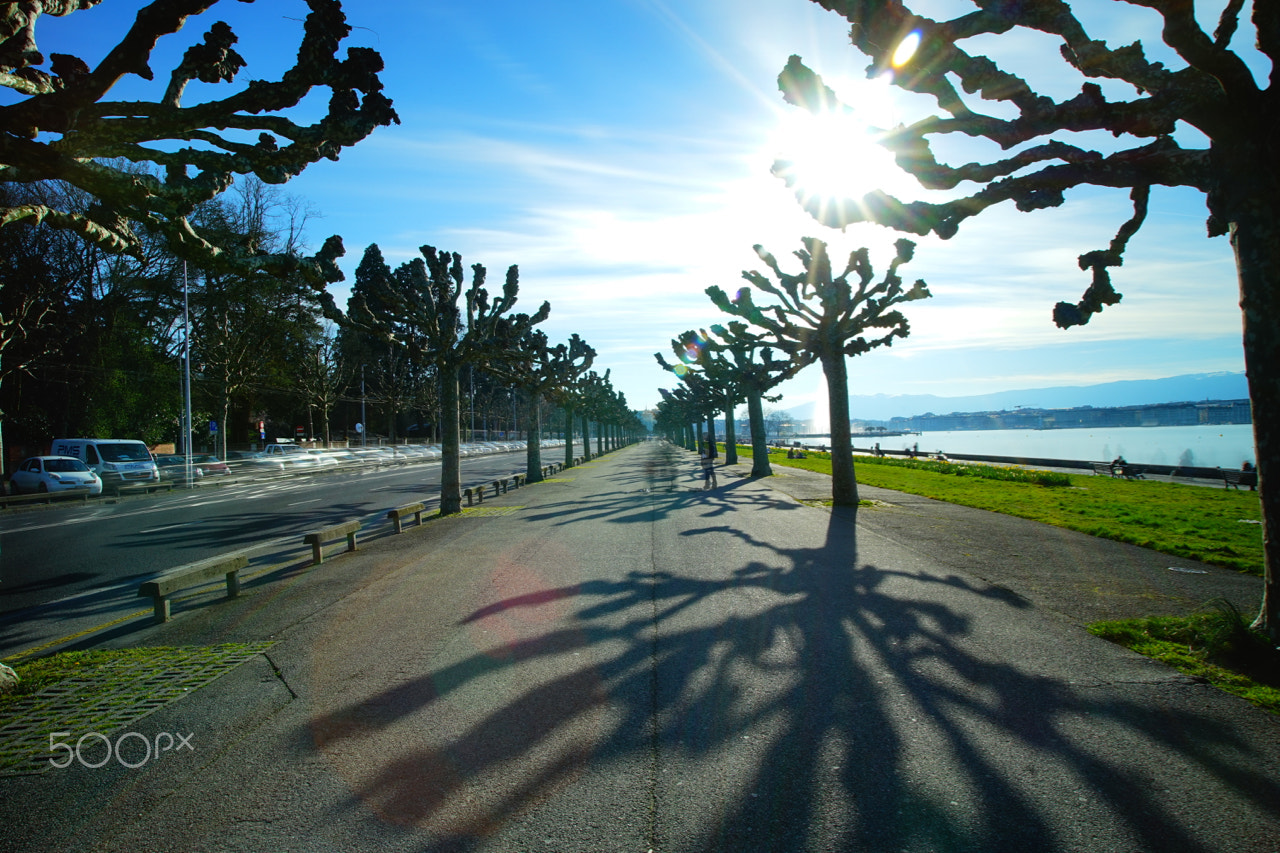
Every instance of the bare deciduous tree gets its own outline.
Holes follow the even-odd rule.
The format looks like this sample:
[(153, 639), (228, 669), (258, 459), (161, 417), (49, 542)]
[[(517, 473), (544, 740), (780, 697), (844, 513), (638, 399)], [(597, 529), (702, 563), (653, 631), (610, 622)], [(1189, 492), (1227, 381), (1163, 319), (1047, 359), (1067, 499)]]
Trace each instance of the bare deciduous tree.
[(717, 307), (763, 330), (765, 341), (802, 365), (820, 362), (827, 382), (830, 419), (833, 504), (857, 508), (858, 500), (851, 441), (846, 357), (860, 355), (909, 335), (909, 323), (896, 306), (930, 296), (923, 280), (906, 289), (897, 269), (912, 258), (914, 243), (903, 238), (896, 242), (897, 254), (883, 278), (875, 283), (867, 249), (852, 251), (843, 272), (835, 276), (825, 242), (806, 237), (803, 250), (795, 252), (803, 265), (802, 273), (784, 273), (773, 256), (756, 245), (756, 251), (778, 282), (754, 270), (742, 274), (756, 289), (777, 299), (777, 305), (757, 306), (750, 288), (742, 288), (732, 301), (718, 286), (706, 290)]
[[(423, 258), (411, 261), (405, 274), (394, 276), (395, 286), (386, 277), (374, 277), (368, 293), (352, 295), (351, 322), (367, 325), (370, 330), (402, 345), (409, 358), (419, 365), (433, 367), (440, 383), (442, 439), (441, 515), (455, 514), (461, 510), (459, 399), (459, 377), (462, 366), (497, 364), (519, 361), (522, 357), (519, 347), (521, 337), (549, 315), (550, 307), (545, 301), (535, 315), (510, 313), (518, 297), (518, 268), (509, 267), (501, 296), (491, 300), (485, 287), (486, 269), (480, 264), (472, 265), (472, 283), (465, 289), (461, 255), (422, 246)], [(380, 311), (376, 315), (368, 307), (369, 300), (379, 303)]]
[[(1161, 38), (1184, 65), (1176, 68), (1148, 59), (1141, 41), (1114, 47), (1093, 36), (1065, 0), (977, 3), (975, 11), (944, 22), (916, 14), (901, 0), (815, 0), (849, 20), (852, 45), (872, 59), (870, 75), (893, 69), (894, 86), (930, 97), (940, 110), (884, 136), (899, 165), (929, 188), (951, 189), (967, 181), (980, 185), (975, 192), (941, 203), (905, 202), (878, 191), (860, 199), (808, 198), (805, 206), (818, 219), (838, 228), (855, 221), (873, 221), (910, 233), (953, 237), (965, 220), (1005, 201), (1026, 212), (1063, 205), (1068, 190), (1088, 185), (1129, 190), (1133, 212), (1107, 247), (1081, 253), (1078, 264), (1092, 279), (1079, 302), (1059, 302), (1053, 320), (1062, 328), (1085, 323), (1105, 307), (1121, 301), (1109, 275), (1146, 219), (1152, 186), (1188, 186), (1206, 194), (1208, 237), (1229, 236), (1238, 272), (1244, 351), (1253, 414), (1265, 559), (1264, 598), (1256, 625), (1280, 641), (1280, 359), (1280, 170), (1280, 138), (1275, 131), (1278, 93), (1274, 81), (1262, 86), (1239, 49), (1248, 32), (1240, 27), (1243, 10), (1251, 8), (1256, 48), (1273, 67), (1280, 59), (1280, 3), (1226, 0), (1212, 35), (1201, 27), (1191, 0), (1125, 0), (1125, 4), (1146, 7), (1162, 18)], [(960, 44), (967, 39), (1005, 36), (1019, 29), (1047, 34), (1059, 42), (1063, 74), (1081, 80), (1079, 94), (1061, 103), (1041, 94), (985, 56), (969, 54)], [(847, 109), (817, 75), (793, 56), (778, 80), (787, 101), (814, 111)], [(1011, 155), (953, 167), (937, 160), (931, 140), (946, 137), (987, 139)], [(1115, 141), (1107, 151), (1081, 147), (1084, 131), (1107, 131)], [(961, 92), (993, 104), (991, 115), (972, 108)], [(1203, 134), (1193, 142), (1180, 141), (1180, 123)], [(1121, 85), (1129, 95), (1107, 94), (1097, 80)], [(908, 59), (900, 49), (907, 37), (919, 43)], [(779, 162), (774, 171), (790, 179), (790, 164)]]
[[(179, 32), (189, 17), (208, 11), (219, 0), (156, 0), (140, 11), (128, 34), (92, 69), (78, 57), (53, 52), (50, 71), (39, 69), (46, 59), (36, 46), (35, 27), (42, 14), (66, 15), (91, 9), (99, 0), (12, 0), (0, 3), (0, 83), (22, 98), (0, 110), (0, 180), (19, 184), (62, 179), (92, 195), (97, 202), (86, 210), (39, 203), (0, 206), (0, 227), (35, 222), (71, 231), (110, 252), (134, 252), (141, 246), (137, 226), (162, 235), (173, 253), (204, 268), (228, 274), (304, 275), (315, 285), (342, 279), (335, 261), (343, 252), (340, 238), (331, 237), (313, 259), (286, 252), (266, 252), (251, 243), (220, 244), (191, 223), (191, 213), (229, 187), (236, 175), (254, 174), (266, 183), (281, 184), (321, 158), (336, 159), (340, 151), (398, 119), (380, 83), (381, 56), (369, 48), (350, 48), (345, 58), (338, 58), (339, 42), (351, 31), (338, 0), (306, 0), (310, 10), (295, 65), (277, 82), (259, 80), (224, 98), (197, 104), (182, 103), (189, 82), (231, 83), (246, 62), (233, 48), (237, 37), (225, 23), (215, 23), (171, 72), (165, 93), (155, 102), (105, 100), (115, 85), (129, 74), (152, 80), (151, 54), (160, 38)], [(312, 125), (302, 126), (283, 115), (318, 87), (329, 88), (328, 112)], [(113, 157), (162, 170), (164, 177), (115, 168)]]

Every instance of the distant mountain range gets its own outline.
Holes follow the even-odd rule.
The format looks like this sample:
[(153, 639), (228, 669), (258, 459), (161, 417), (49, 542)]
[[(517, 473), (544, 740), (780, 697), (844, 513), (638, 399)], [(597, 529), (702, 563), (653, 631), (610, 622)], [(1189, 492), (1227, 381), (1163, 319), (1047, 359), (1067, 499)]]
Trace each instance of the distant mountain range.
[[(850, 415), (855, 421), (886, 421), (895, 417), (909, 417), (928, 413), (941, 414), (1013, 410), (1018, 407), (1052, 409), (1089, 406), (1108, 407), (1214, 400), (1244, 399), (1249, 397), (1245, 373), (1221, 373), (1195, 374), (1160, 379), (1120, 381), (1087, 386), (1069, 386), (1007, 391), (983, 395), (948, 397), (932, 395), (863, 395), (850, 397)], [(788, 407), (785, 398), (776, 406), (789, 412), (795, 419), (809, 419), (812, 415), (815, 404), (809, 403)]]

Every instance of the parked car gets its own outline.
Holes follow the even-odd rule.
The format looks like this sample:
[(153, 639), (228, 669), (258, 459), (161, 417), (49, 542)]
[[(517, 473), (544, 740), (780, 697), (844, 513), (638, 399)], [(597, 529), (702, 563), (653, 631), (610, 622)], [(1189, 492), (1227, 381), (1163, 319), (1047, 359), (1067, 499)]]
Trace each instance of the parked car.
[(279, 460), (283, 465), (283, 469), (287, 471), (302, 469), (314, 469), (320, 467), (320, 460), (300, 445), (289, 443), (274, 443), (266, 445), (261, 457), (270, 460)]
[(79, 459), (61, 456), (39, 456), (24, 460), (12, 474), (9, 487), (13, 494), (32, 493), (44, 493), (86, 488), (91, 495), (101, 495), (103, 488), (102, 480)]
[(199, 454), (192, 457), (193, 464), (196, 464), (206, 476), (214, 475), (216, 476), (229, 475), (231, 471), (230, 467), (226, 462), (211, 454)]
[(323, 457), (321, 464), (325, 465), (329, 464), (324, 459), (330, 460), (333, 464), (340, 466), (351, 465), (357, 464), (361, 461), (358, 455), (348, 450), (341, 449), (321, 450), (320, 449), (307, 451), (310, 453), (317, 456)]
[(341, 464), (339, 460), (333, 452), (326, 450), (316, 449), (306, 450), (306, 454), (312, 458), (319, 467), (335, 467)]
[(234, 470), (245, 474), (256, 475), (275, 474), (283, 472), (285, 466), (282, 460), (278, 458), (269, 459), (260, 452), (252, 451), (228, 451), (226, 455), (227, 464)]
[(366, 447), (364, 448), (352, 448), (351, 452), (363, 463), (377, 465), (383, 465), (395, 462), (395, 455), (389, 449), (377, 447)]
[(202, 479), (204, 474), (198, 465), (192, 464), (188, 473), (187, 458), (182, 455), (160, 455), (155, 457), (155, 461), (160, 473), (161, 480), (182, 483), (193, 483)]

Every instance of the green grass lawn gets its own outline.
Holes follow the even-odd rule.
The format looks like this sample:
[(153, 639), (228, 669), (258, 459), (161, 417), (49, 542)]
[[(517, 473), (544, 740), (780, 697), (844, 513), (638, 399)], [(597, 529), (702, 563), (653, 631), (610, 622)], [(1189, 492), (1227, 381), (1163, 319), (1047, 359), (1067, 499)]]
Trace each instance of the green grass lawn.
[(1090, 633), (1165, 663), (1187, 674), (1205, 679), (1218, 688), (1241, 697), (1259, 707), (1280, 715), (1280, 654), (1273, 649), (1262, 634), (1248, 628), (1239, 614), (1229, 607), (1215, 613), (1200, 613), (1186, 617), (1159, 617), (1094, 623), (1086, 627)]
[[(859, 457), (855, 461), (857, 482), (1025, 518), (1261, 576), (1263, 561), (1258, 493), (1154, 481), (1128, 481), (1102, 476), (1032, 472), (1020, 468)], [(784, 450), (770, 452), (770, 464), (803, 468), (830, 474), (830, 454), (810, 452), (806, 459), (787, 460)], [(738, 447), (739, 455), (750, 459), (751, 447)]]

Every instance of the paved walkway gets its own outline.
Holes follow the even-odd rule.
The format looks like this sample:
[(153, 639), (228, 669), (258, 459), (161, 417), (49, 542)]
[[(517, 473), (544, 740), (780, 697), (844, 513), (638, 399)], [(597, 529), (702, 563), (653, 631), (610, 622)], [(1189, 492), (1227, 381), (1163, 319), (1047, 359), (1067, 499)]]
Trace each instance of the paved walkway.
[[(719, 488), (702, 492), (693, 455), (650, 444), (627, 449), (485, 504), (487, 515), (442, 519), (309, 569), (254, 581), (239, 600), (189, 603), (173, 622), (113, 638), (121, 646), (275, 642), (265, 653), (128, 727), (140, 738), (189, 733), (192, 748), (134, 768), (81, 766), (0, 780), (0, 814), (11, 849), (155, 851), (505, 851), (1276, 850), (1280, 831), (1280, 719), (1086, 634), (1062, 584), (1045, 579), (1079, 562), (1077, 578), (1142, 574), (1168, 558), (1143, 558), (1116, 542), (1086, 545), (1039, 525), (884, 493), (886, 507), (848, 516), (799, 503), (821, 483), (791, 474), (755, 482), (724, 471)], [(1113, 598), (1194, 597), (1164, 565)]]

